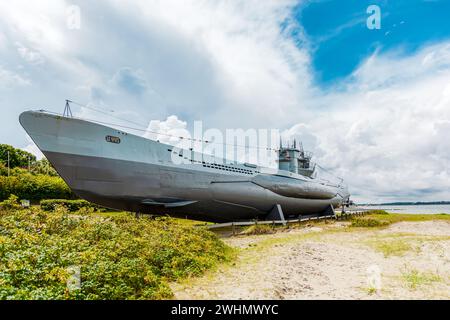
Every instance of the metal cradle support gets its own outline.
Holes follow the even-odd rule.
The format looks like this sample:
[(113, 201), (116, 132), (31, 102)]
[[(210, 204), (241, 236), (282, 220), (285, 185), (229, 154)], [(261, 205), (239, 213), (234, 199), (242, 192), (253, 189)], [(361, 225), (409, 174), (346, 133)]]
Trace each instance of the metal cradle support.
[(319, 216), (332, 216), (336, 217), (336, 214), (333, 206), (330, 204), (324, 211), (319, 214)]
[(281, 206), (282, 205), (276, 204), (272, 209), (270, 213), (265, 217), (265, 220), (279, 221), (283, 221), (283, 224), (285, 224), (285, 220), (286, 222)]

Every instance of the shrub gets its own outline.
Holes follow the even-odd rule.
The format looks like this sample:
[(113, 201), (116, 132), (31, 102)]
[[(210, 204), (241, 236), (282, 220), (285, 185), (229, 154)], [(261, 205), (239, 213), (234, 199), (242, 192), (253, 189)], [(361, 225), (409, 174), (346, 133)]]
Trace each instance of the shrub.
[(374, 227), (380, 227), (389, 225), (390, 223), (389, 221), (381, 220), (376, 219), (368, 217), (363, 217), (365, 218), (352, 218), (351, 223), (351, 227), (367, 227), (365, 228)]
[[(15, 175), (17, 176), (23, 174), (28, 174), (30, 173), (34, 175), (43, 175), (52, 176), (56, 177), (59, 176), (57, 172), (46, 158), (36, 161), (30, 162), (30, 170), (28, 170), (28, 163), (24, 166), (20, 167), (16, 166), (11, 166), (10, 171), (10, 175)], [(8, 171), (7, 166), (3, 163), (2, 163), (0, 158), (0, 176), (8, 176)]]
[(31, 172), (34, 174), (42, 174), (52, 176), (59, 176), (57, 172), (46, 158), (41, 159), (35, 162), (31, 165)]
[(266, 224), (255, 224), (245, 229), (241, 234), (250, 235), (256, 235), (273, 233), (274, 232), (271, 226), (270, 226)]
[(29, 162), (34, 162), (37, 158), (32, 154), (21, 149), (17, 149), (9, 145), (4, 144), (0, 144), (0, 162), (7, 166), (8, 160), (8, 152), (9, 154), (9, 164), (11, 168), (20, 167), (24, 167), (28, 166)]
[(65, 182), (59, 177), (55, 177), (43, 175), (34, 175), (27, 173), (22, 173), (15, 175), (11, 175), (10, 177), (4, 176), (0, 176), (0, 200), (5, 200), (12, 194), (16, 195), (21, 199), (35, 200), (36, 201), (43, 199), (68, 199), (74, 196), (72, 192)]
[(0, 209), (6, 210), (15, 209), (20, 209), (21, 207), (20, 203), (19, 205), (19, 200), (17, 196), (13, 195), (10, 195), (8, 199), (3, 201), (4, 202), (0, 202)]
[(372, 215), (376, 214), (381, 215), (389, 215), (389, 213), (387, 211), (378, 209), (372, 209), (374, 210), (370, 210), (365, 213), (369, 214), (373, 214)]
[(391, 239), (387, 241), (376, 240), (378, 241), (373, 242), (373, 247), (374, 245), (375, 249), (383, 253), (385, 257), (394, 256), (402, 256), (408, 251), (412, 250), (413, 248), (410, 243), (407, 242), (401, 239)]
[(50, 200), (41, 200), (40, 205), (41, 209), (45, 211), (54, 211), (58, 206), (62, 206), (68, 209), (69, 212), (75, 212), (81, 209), (91, 209), (95, 211), (103, 210), (103, 208), (87, 201), (83, 200), (76, 200), (56, 199)]
[(432, 272), (422, 272), (418, 270), (414, 269), (413, 270), (404, 272), (402, 274), (403, 279), (405, 282), (408, 288), (414, 290), (421, 286), (430, 284), (434, 282), (441, 282), (442, 280), (441, 276)]
[(4, 164), (0, 163), (0, 176), (7, 176), (8, 172), (8, 170), (6, 166)]
[[(64, 207), (58, 207), (56, 211), (51, 213), (35, 208), (0, 213), (0, 300), (5, 299), (160, 299), (173, 297), (168, 281), (198, 275), (217, 264), (230, 258), (230, 249), (210, 231), (180, 224), (169, 218), (150, 219), (146, 218), (136, 219), (130, 215), (106, 218), (90, 215), (80, 217), (70, 215)], [(67, 284), (74, 266), (80, 269), (81, 287), (69, 290)]]

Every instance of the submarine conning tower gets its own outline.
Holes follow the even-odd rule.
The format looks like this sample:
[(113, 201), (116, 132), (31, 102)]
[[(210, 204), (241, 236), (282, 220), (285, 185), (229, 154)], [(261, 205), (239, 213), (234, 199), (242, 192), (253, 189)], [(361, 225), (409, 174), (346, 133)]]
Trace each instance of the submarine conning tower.
[(295, 139), (293, 144), (286, 147), (285, 148), (280, 140), (279, 158), (278, 156), (279, 169), (310, 177), (314, 174), (315, 166), (311, 164), (311, 160), (312, 154), (303, 150), (303, 146), (301, 144), (297, 148), (297, 143)]

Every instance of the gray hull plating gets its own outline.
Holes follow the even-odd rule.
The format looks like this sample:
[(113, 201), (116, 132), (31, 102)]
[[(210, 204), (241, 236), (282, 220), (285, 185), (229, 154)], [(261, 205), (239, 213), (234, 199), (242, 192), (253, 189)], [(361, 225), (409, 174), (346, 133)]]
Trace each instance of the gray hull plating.
[[(260, 167), (250, 167), (238, 163), (226, 165), (224, 160), (184, 150), (179, 152), (184, 159), (189, 159), (183, 164), (175, 164), (172, 160), (172, 146), (153, 141), (105, 126), (82, 120), (55, 116), (40, 112), (29, 111), (20, 115), (20, 122), (30, 136), (62, 177), (77, 195), (85, 199), (110, 208), (146, 213), (176, 216), (208, 221), (222, 222), (246, 219), (263, 218), (269, 214), (277, 203), (281, 206), (285, 216), (292, 216), (322, 212), (330, 205), (337, 206), (350, 197), (345, 186), (331, 186), (320, 180), (308, 178), (281, 170), (274, 173), (265, 173), (265, 169)], [(121, 143), (113, 143), (104, 137), (118, 137)]]

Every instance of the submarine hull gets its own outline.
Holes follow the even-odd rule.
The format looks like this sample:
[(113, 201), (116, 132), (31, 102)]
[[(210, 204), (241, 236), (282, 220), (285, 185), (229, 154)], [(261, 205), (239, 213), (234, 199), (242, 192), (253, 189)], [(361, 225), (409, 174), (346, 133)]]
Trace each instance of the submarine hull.
[[(335, 207), (346, 201), (350, 195), (344, 186), (327, 186), (319, 180), (283, 176), (283, 171), (276, 175), (264, 173), (261, 167), (248, 167), (243, 164), (225, 164), (225, 160), (206, 155), (180, 151), (174, 156), (174, 147), (99, 124), (79, 119), (57, 116), (41, 112), (28, 111), (21, 114), (20, 122), (32, 139), (69, 186), (79, 197), (108, 208), (159, 215), (167, 215), (205, 221), (222, 222), (265, 218), (277, 204), (281, 205), (285, 217), (321, 213), (331, 205)], [(183, 163), (177, 163), (181, 158)]]

